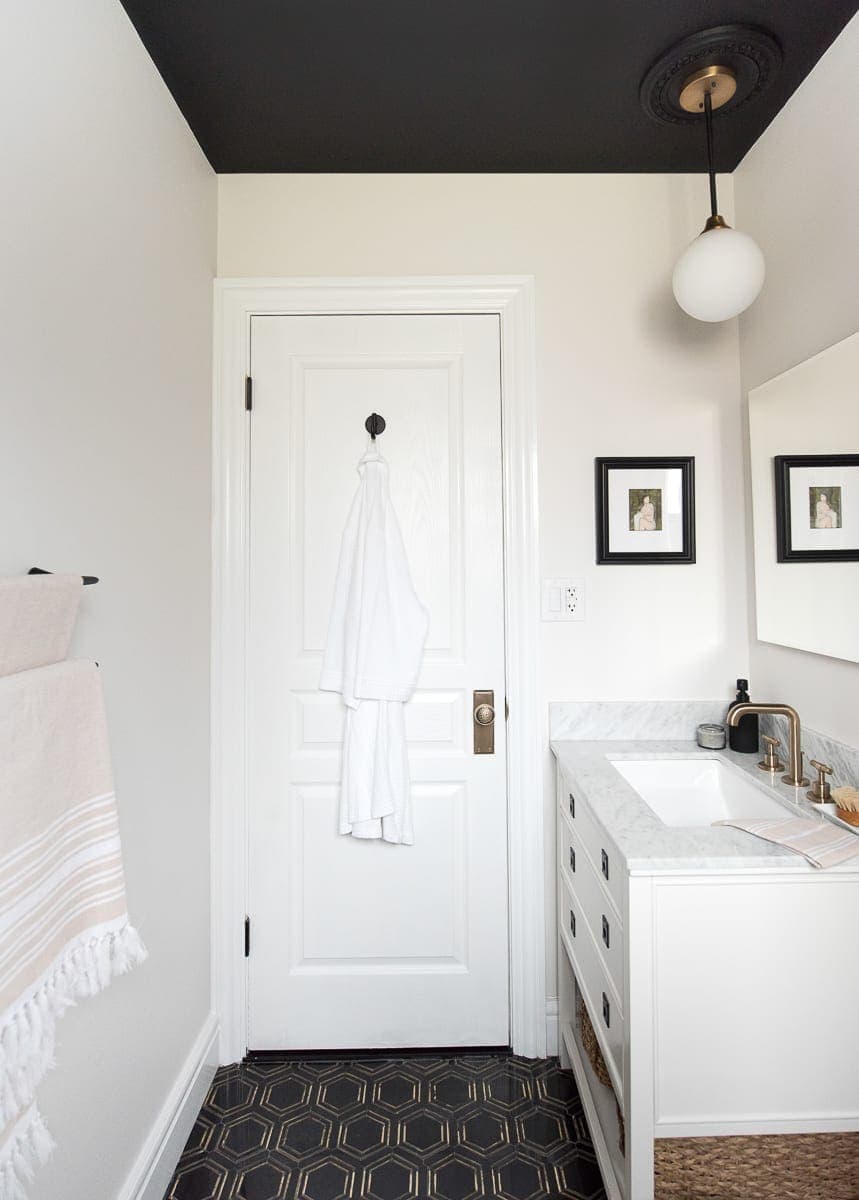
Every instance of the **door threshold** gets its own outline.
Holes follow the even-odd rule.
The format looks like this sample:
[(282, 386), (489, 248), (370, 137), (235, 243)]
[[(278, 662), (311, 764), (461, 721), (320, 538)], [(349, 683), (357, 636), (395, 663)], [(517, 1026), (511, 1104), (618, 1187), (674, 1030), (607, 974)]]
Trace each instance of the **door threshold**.
[(248, 1050), (244, 1061), (277, 1060), (326, 1060), (390, 1058), (427, 1057), (452, 1057), (513, 1055), (510, 1046), (434, 1046), (430, 1047), (317, 1049), (281, 1050)]

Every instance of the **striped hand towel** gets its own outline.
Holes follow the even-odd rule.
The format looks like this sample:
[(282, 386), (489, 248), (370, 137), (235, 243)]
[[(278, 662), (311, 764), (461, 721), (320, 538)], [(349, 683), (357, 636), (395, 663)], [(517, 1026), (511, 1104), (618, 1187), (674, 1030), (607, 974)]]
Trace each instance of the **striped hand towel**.
[(0, 678), (0, 1200), (23, 1197), (23, 1185), (50, 1150), (50, 1140), (34, 1104), (36, 1088), (53, 1062), (56, 1020), (79, 997), (97, 993), (113, 978), (145, 959), (146, 951), (128, 920), (119, 836), (100, 677), (95, 663), (74, 659)]
[(743, 830), (763, 839), (783, 846), (802, 855), (815, 867), (824, 868), (835, 866), (859, 854), (859, 836), (824, 819), (825, 818), (776, 818), (718, 821), (713, 824), (730, 826)]

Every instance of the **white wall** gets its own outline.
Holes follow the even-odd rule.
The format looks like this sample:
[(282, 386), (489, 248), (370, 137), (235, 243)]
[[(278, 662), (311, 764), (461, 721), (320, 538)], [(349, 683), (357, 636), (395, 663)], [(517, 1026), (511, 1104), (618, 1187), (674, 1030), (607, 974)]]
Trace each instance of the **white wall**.
[(116, 1196), (209, 1010), (208, 844), (209, 477), (211, 285), (215, 259), (215, 179), (117, 0), (16, 0), (4, 6), (4, 63), (0, 84), (3, 263), (0, 275), (0, 573), (15, 573), (31, 566), (98, 574), (102, 583), (85, 592), (75, 651), (99, 660), (105, 681), (131, 914), (149, 947), (150, 961), (60, 1021), (56, 1067), (41, 1090), (42, 1106), (59, 1148), (32, 1188), (33, 1200), (108, 1200)]
[[(760, 298), (739, 321), (743, 388), (745, 392), (859, 330), (859, 223), (856, 216), (859, 191), (859, 141), (854, 134), (855, 115), (859, 109), (859, 19), (852, 20), (742, 162), (735, 175), (737, 224), (758, 239), (767, 259), (767, 280)], [(804, 723), (850, 745), (859, 746), (859, 665), (757, 641), (752, 620), (751, 679), (756, 697), (784, 700), (797, 706)], [(819, 566), (822, 595), (826, 589), (826, 566)], [(833, 446), (833, 451), (857, 448)]]
[[(225, 276), (533, 274), (536, 278), (538, 359), (541, 561), (544, 576), (585, 575), (589, 618), (584, 624), (545, 624), (542, 628), (542, 700), (608, 698), (729, 698), (734, 678), (748, 669), (741, 421), (736, 326), (707, 327), (684, 316), (671, 296), (670, 275), (677, 253), (700, 229), (708, 210), (704, 176), (479, 176), (242, 176), (219, 176), (219, 275)], [(594, 566), (594, 456), (692, 454), (697, 458), (698, 564), (678, 567)], [(552, 912), (552, 797), (547, 785), (547, 898)], [(550, 926), (547, 938), (550, 993), (554, 991), (554, 935)], [(731, 217), (731, 183), (721, 183), (722, 210)]]

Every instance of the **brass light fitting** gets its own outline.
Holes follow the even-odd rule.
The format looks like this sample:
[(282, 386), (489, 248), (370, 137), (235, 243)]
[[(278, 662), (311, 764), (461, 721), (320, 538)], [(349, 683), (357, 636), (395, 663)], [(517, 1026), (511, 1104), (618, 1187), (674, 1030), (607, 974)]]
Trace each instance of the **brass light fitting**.
[(677, 259), (672, 277), (672, 290), (679, 306), (690, 316), (701, 321), (720, 322), (738, 316), (756, 299), (765, 279), (765, 263), (759, 247), (749, 235), (731, 229), (718, 211), (713, 146), (713, 113), (730, 115), (759, 95), (768, 86), (781, 64), (781, 50), (776, 40), (760, 27), (722, 25), (689, 36), (664, 52), (647, 71), (640, 86), (640, 101), (647, 114), (665, 125), (686, 125), (704, 118), (711, 213), (702, 232)]
[(764, 29), (749, 25), (725, 24), (690, 35), (668, 49), (651, 64), (640, 85), (640, 99), (642, 106), (651, 117), (664, 124), (687, 124), (705, 116), (712, 211), (703, 232), (729, 227), (717, 211), (713, 159), (712, 114), (724, 108), (732, 112), (755, 98), (768, 87), (781, 65), (781, 49), (775, 38)]
[(703, 112), (705, 105), (705, 95), (709, 95), (712, 108), (715, 112), (732, 99), (736, 92), (737, 85), (735, 72), (729, 67), (718, 64), (712, 64), (696, 70), (683, 83), (679, 96), (679, 104), (684, 111), (694, 114)]

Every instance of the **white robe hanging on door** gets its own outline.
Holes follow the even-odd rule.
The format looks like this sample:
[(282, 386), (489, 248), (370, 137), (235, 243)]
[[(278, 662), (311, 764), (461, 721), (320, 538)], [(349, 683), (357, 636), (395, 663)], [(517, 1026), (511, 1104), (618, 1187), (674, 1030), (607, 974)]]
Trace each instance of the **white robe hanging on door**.
[(428, 624), (428, 614), (415, 593), (398, 522), (389, 495), (388, 465), (373, 445), (357, 466), (361, 479), (343, 535), (320, 689), (340, 693), (347, 707), (342, 760), (339, 832), (362, 838), (381, 838), (388, 842), (413, 844), (404, 708), (416, 686)]

